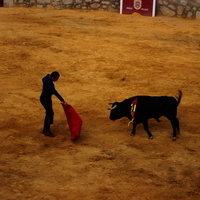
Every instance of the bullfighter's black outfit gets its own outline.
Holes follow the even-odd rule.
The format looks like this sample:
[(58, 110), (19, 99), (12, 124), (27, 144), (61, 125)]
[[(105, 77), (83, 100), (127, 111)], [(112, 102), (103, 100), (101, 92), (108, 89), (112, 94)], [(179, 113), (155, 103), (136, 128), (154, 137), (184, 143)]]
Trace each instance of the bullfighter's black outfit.
[(51, 78), (50, 74), (48, 74), (42, 79), (43, 85), (42, 92), (40, 96), (40, 101), (43, 106), (44, 107), (46, 111), (46, 115), (44, 121), (44, 128), (43, 132), (45, 135), (45, 129), (50, 129), (50, 125), (53, 124), (54, 112), (52, 106), (52, 98), (51, 100), (52, 95), (54, 95), (62, 102), (64, 102), (64, 100), (61, 95), (57, 92), (55, 88), (54, 83), (51, 79)]

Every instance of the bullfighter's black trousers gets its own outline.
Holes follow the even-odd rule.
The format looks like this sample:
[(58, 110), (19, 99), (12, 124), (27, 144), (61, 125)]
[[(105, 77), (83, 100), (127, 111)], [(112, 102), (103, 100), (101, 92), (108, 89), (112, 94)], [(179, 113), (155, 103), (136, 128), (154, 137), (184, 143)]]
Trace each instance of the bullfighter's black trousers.
[(43, 92), (42, 93), (40, 97), (40, 101), (44, 108), (45, 108), (46, 114), (44, 121), (45, 126), (46, 125), (53, 124), (54, 114), (54, 112), (52, 106), (52, 101), (51, 96), (48, 95)]

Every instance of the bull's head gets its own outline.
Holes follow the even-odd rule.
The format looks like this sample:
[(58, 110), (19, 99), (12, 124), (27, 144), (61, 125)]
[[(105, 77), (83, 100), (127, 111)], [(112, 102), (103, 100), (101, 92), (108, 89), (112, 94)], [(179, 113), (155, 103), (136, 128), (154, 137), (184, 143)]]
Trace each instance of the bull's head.
[(110, 117), (108, 117), (112, 120), (120, 119), (122, 116), (121, 115), (119, 102), (115, 102), (113, 103), (109, 103), (109, 105), (112, 105), (110, 109), (109, 107), (108, 110), (110, 110)]
[(114, 105), (114, 107), (113, 104), (115, 103), (109, 103), (109, 105), (112, 105), (112, 107), (110, 108), (106, 108), (109, 110), (114, 110), (117, 106), (118, 105)]

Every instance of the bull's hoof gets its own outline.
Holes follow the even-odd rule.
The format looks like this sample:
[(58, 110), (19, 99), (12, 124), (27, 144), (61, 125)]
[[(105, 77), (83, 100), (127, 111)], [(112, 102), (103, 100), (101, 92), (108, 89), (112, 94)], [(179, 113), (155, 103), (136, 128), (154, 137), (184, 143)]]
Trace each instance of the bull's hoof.
[(174, 137), (173, 136), (172, 141), (176, 141), (176, 139), (178, 138)]
[(149, 137), (149, 139), (153, 139), (153, 135)]
[(136, 134), (134, 133), (130, 133), (130, 136), (134, 136)]

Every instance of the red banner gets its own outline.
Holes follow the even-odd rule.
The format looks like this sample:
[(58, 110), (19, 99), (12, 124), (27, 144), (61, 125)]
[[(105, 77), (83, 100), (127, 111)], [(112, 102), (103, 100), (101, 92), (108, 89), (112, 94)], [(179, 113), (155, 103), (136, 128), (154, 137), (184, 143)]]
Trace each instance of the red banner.
[(82, 120), (81, 118), (72, 106), (68, 104), (67, 105), (61, 104), (62, 105), (67, 119), (71, 134), (71, 140), (73, 141), (79, 138), (80, 136), (81, 129), (82, 125)]
[(120, 14), (131, 14), (135, 12), (145, 16), (150, 16), (154, 17), (155, 16), (155, 12), (156, 0), (121, 0), (120, 10)]

